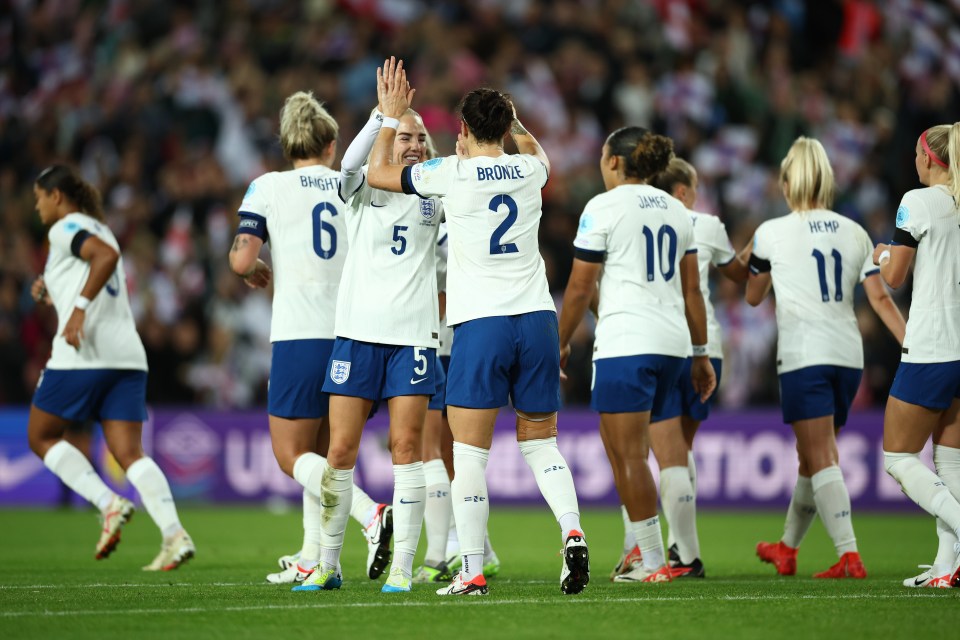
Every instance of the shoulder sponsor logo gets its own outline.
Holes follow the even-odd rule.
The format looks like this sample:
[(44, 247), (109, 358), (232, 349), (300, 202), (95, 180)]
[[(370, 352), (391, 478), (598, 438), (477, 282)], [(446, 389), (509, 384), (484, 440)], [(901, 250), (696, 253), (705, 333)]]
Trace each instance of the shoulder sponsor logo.
[(435, 202), (431, 199), (429, 200), (420, 200), (420, 212), (423, 217), (428, 220), (432, 219), (436, 215)]
[(442, 158), (434, 158), (423, 163), (423, 169), (427, 171), (432, 171), (438, 168), (442, 164), (443, 160)]
[(901, 228), (909, 222), (910, 216), (909, 211), (906, 206), (900, 205), (897, 211), (896, 222), (896, 227)]
[(64, 223), (64, 229), (68, 232), (72, 232), (76, 231), (80, 229), (80, 225), (77, 223), (72, 221), (68, 221)]
[(593, 218), (590, 214), (585, 213), (581, 217), (579, 225), (579, 232), (588, 232), (593, 228), (594, 224)]
[(331, 367), (330, 376), (332, 381), (337, 384), (342, 384), (348, 380), (351, 366), (351, 362), (345, 361), (333, 360), (331, 363)]

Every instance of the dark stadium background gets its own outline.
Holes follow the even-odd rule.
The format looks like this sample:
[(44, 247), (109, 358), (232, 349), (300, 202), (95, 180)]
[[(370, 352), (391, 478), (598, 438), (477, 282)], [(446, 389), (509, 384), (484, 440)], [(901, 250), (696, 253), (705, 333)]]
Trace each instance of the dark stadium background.
[[(285, 95), (309, 88), (328, 104), (341, 126), (341, 153), (375, 103), (374, 69), (390, 53), (405, 59), (418, 92), (415, 101), (442, 154), (451, 153), (457, 122), (451, 111), (462, 92), (481, 84), (504, 89), (515, 97), (522, 120), (540, 138), (554, 165), (544, 197), (541, 243), (553, 293), (560, 299), (572, 259), (571, 243), (583, 203), (602, 188), (597, 163), (605, 133), (625, 124), (643, 125), (674, 137), (678, 154), (693, 161), (701, 174), (699, 210), (719, 214), (739, 248), (762, 220), (787, 212), (776, 181), (779, 162), (797, 134), (814, 135), (827, 147), (840, 186), (836, 209), (864, 224), (875, 241), (889, 239), (899, 196), (918, 185), (912, 163), (915, 138), (924, 127), (955, 120), (960, 109), (960, 1), (764, 1), (494, 0), (455, 2), (344, 0), (193, 2), (142, 0), (32, 2), (5, 0), (0, 8), (0, 404), (26, 406), (47, 356), (56, 324), (53, 311), (34, 306), (28, 285), (43, 269), (45, 234), (33, 209), (32, 182), (39, 171), (54, 161), (74, 162), (103, 191), (108, 220), (122, 245), (134, 310), (150, 361), (149, 403), (239, 408), (264, 406), (269, 362), (269, 294), (251, 293), (228, 269), (226, 257), (236, 222), (235, 211), (249, 181), (264, 171), (285, 168), (276, 139), (278, 112)], [(714, 282), (714, 298), (728, 348), (720, 404), (732, 409), (777, 403), (773, 305), (750, 309), (736, 285)], [(898, 359), (898, 348), (862, 299), (858, 305), (868, 361), (859, 406), (882, 406)], [(567, 403), (582, 404), (589, 398), (589, 326), (583, 327), (571, 362)], [(909, 301), (909, 285), (895, 295), (902, 307)]]

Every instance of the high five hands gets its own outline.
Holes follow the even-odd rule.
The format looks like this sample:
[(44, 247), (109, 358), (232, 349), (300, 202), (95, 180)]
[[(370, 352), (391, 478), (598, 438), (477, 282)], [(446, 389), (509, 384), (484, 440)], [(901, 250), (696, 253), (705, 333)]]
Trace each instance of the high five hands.
[(377, 69), (377, 89), (379, 106), (384, 116), (399, 119), (409, 109), (416, 90), (410, 87), (402, 61), (392, 57), (385, 61), (383, 67)]

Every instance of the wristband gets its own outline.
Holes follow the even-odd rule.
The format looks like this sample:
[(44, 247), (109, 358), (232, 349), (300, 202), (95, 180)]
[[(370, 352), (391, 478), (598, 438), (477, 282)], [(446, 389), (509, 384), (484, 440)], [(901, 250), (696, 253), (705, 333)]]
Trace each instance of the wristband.
[(381, 127), (386, 128), (397, 129), (399, 124), (399, 119), (395, 118), (384, 116), (382, 120)]
[(692, 349), (694, 357), (700, 357), (708, 355), (708, 349), (707, 345), (693, 345)]
[(79, 294), (75, 301), (75, 308), (85, 311), (91, 303), (91, 300)]
[(889, 249), (884, 249), (886, 250), (882, 251), (878, 258), (878, 265), (882, 266), (885, 262), (890, 260), (891, 254)]

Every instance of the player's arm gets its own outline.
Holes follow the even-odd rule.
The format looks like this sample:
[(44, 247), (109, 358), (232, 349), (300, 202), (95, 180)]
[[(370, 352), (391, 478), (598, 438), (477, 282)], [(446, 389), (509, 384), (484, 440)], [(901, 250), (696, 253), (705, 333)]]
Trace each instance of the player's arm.
[(694, 388), (699, 394), (702, 402), (706, 401), (716, 388), (716, 376), (706, 351), (708, 340), (705, 303), (700, 288), (699, 265), (696, 251), (692, 250), (684, 255), (680, 263), (681, 286), (684, 299), (685, 313), (694, 352), (691, 375)]
[(99, 238), (81, 229), (75, 236), (71, 244), (71, 250), (76, 256), (89, 264), (88, 276), (77, 299), (76, 305), (67, 321), (62, 334), (67, 342), (76, 349), (80, 349), (80, 340), (84, 337), (83, 328), (87, 306), (96, 297), (115, 271), (119, 260), (119, 253)]
[(342, 202), (347, 202), (362, 185), (364, 178), (361, 169), (375, 143), (383, 118), (378, 104), (378, 108), (347, 148), (342, 158), (338, 194)]
[(516, 112), (514, 107), (514, 118), (510, 130), (510, 134), (520, 153), (531, 155), (537, 158), (544, 166), (548, 175), (550, 172), (550, 163), (548, 157), (539, 143), (536, 139), (522, 124), (516, 116)]
[(889, 330), (902, 346), (905, 337), (906, 323), (901, 312), (890, 295), (879, 274), (874, 273), (863, 280), (863, 286), (871, 306)]
[(252, 288), (262, 288), (268, 286), (272, 273), (268, 265), (258, 257), (264, 241), (258, 236), (248, 232), (244, 232), (242, 226), (238, 231), (229, 253), (229, 263), (233, 272), (243, 278), (248, 286)]
[(739, 254), (746, 257), (750, 274), (748, 278), (745, 299), (752, 306), (758, 306), (769, 293), (772, 285), (771, 269), (772, 269), (770, 261), (759, 257), (753, 251), (756, 240), (756, 235)]
[(391, 164), (391, 156), (399, 120), (410, 106), (415, 90), (409, 87), (402, 61), (397, 61), (392, 57), (384, 63), (384, 68), (377, 68), (377, 81), (378, 97), (383, 113), (384, 118), (372, 151), (367, 173), (367, 179), (371, 187), (388, 191), (400, 193), (405, 192), (402, 178), (405, 166)]
[(726, 264), (718, 266), (718, 269), (723, 276), (737, 283), (746, 282), (749, 276), (749, 258), (751, 246), (744, 249), (732, 260)]
[(874, 250), (873, 257), (874, 264), (878, 265), (880, 269), (880, 274), (883, 279), (891, 288), (896, 289), (903, 285), (915, 256), (918, 244), (916, 240), (908, 233), (898, 229), (895, 235), (895, 240), (906, 241), (906, 243), (896, 244), (877, 244)]
[(570, 341), (575, 331), (580, 324), (586, 311), (594, 297), (602, 265), (602, 254), (600, 254), (601, 261), (597, 262), (584, 260), (580, 257), (574, 258), (571, 272), (564, 295), (559, 322), (559, 339), (561, 358), (561, 367), (565, 367), (570, 351)]

